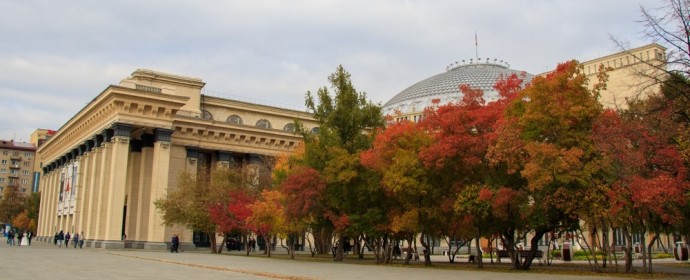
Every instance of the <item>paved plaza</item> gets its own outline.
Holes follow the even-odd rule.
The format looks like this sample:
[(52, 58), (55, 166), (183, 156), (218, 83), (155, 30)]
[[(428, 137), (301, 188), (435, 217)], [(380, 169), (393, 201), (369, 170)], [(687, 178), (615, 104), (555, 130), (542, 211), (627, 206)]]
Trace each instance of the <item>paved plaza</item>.
[[(35, 242), (29, 247), (7, 246), (4, 242), (0, 244), (0, 274), (3, 279), (48, 279), (53, 280), (68, 279), (72, 280), (81, 279), (225, 279), (391, 279), (526, 279), (532, 280), (557, 278), (561, 280), (574, 279), (601, 279), (601, 277), (544, 274), (517, 272), (513, 273), (504, 273), (447, 269), (433, 269), (414, 267), (337, 263), (329, 261), (319, 262), (287, 260), (279, 258), (249, 257), (239, 255), (213, 254), (200, 250), (192, 252), (187, 251), (177, 254), (161, 251), (127, 250), (117, 250), (58, 248), (51, 244)], [(690, 278), (690, 268), (681, 265), (680, 270), (688, 270), (686, 274), (674, 279)], [(443, 262), (445, 256), (434, 256), (434, 261)], [(605, 279), (626, 279), (608, 277)]]

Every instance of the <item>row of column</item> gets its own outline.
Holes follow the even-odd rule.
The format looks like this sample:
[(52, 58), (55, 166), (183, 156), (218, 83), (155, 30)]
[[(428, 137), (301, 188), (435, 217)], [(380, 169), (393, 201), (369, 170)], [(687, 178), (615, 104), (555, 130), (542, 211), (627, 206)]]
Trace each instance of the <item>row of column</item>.
[[(124, 248), (124, 235), (130, 235), (142, 245), (148, 242), (161, 243), (165, 240), (157, 212), (152, 205), (154, 200), (165, 194), (168, 182), (171, 129), (156, 129), (153, 136), (145, 134), (139, 139), (131, 139), (132, 125), (117, 123), (110, 128), (94, 136), (55, 161), (45, 165), (38, 228), (38, 236), (47, 240), (52, 240), (54, 233), (62, 230), (73, 235), (77, 231), (86, 241), (85, 246), (108, 248)], [(73, 211), (58, 214), (61, 178), (68, 172), (66, 166), (72, 163), (77, 163), (75, 190), (75, 202)], [(127, 201), (128, 197), (137, 204), (127, 211)]]

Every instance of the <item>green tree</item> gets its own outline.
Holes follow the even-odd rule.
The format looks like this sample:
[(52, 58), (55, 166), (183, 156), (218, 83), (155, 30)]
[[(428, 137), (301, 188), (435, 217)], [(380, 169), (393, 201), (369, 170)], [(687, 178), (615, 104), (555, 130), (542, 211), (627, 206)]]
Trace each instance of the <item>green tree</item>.
[(33, 226), (29, 227), (29, 231), (30, 230), (35, 233), (36, 231), (36, 226), (38, 219), (40, 204), (40, 192), (32, 192), (27, 199), (26, 202), (27, 217), (32, 221)]
[(356, 236), (361, 229), (361, 225), (372, 220), (372, 211), (379, 213), (372, 205), (380, 196), (378, 185), (373, 187), (368, 172), (359, 162), (359, 154), (370, 147), (372, 139), (369, 134), (384, 125), (380, 106), (367, 101), (365, 92), (357, 92), (351, 81), (351, 75), (340, 65), (328, 78), (333, 94), (325, 87), (320, 88), (315, 95), (307, 91), (305, 103), (319, 125), (318, 132), (314, 134), (300, 126), (300, 133), (304, 136), (305, 148), (303, 165), (317, 170), (326, 183), (323, 198), (319, 203), (323, 213), (314, 224), (320, 226), (320, 230), (332, 230), (337, 236), (337, 247), (335, 260), (343, 261), (343, 245), (346, 235)]

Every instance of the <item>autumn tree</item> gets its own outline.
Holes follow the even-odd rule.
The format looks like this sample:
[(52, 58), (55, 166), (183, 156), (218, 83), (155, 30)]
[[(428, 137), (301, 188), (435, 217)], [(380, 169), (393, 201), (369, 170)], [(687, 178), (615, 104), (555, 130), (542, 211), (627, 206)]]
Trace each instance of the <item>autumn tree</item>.
[(369, 148), (372, 140), (368, 133), (384, 125), (380, 107), (366, 100), (366, 94), (355, 90), (350, 78), (350, 74), (340, 65), (328, 78), (333, 94), (325, 87), (320, 88), (315, 95), (307, 91), (305, 104), (319, 125), (316, 133), (301, 127), (300, 131), (304, 138), (305, 143), (304, 166), (312, 168), (317, 171), (326, 183), (323, 200), (319, 201), (323, 214), (315, 224), (320, 225), (322, 230), (335, 232), (337, 248), (335, 259), (340, 262), (343, 258), (343, 244), (347, 235), (358, 235), (355, 231), (358, 227), (351, 222), (361, 223), (370, 221), (372, 207), (368, 204), (376, 199), (372, 192), (377, 190), (369, 185), (367, 171), (359, 164), (359, 152)]
[[(257, 200), (255, 196), (250, 194), (246, 189), (236, 188), (229, 191), (227, 200), (223, 201), (218, 201), (208, 206), (208, 210), (211, 221), (217, 225), (217, 231), (226, 234), (226, 235), (234, 232), (238, 232), (242, 235), (245, 245), (246, 254), (248, 255), (250, 251), (249, 246), (246, 246), (246, 242), (247, 236), (253, 227), (247, 224), (247, 219), (251, 214), (250, 204)], [(222, 252), (223, 245), (222, 241), (217, 252)]]
[[(439, 174), (444, 174), (443, 181), (436, 184), (439, 189), (446, 190), (444, 196), (455, 199), (452, 209), (460, 215), (463, 219), (474, 227), (472, 237), (479, 244), (480, 237), (492, 235), (497, 229), (490, 228), (488, 223), (493, 197), (477, 196), (478, 191), (485, 189), (489, 194), (495, 189), (505, 185), (518, 175), (507, 173), (504, 165), (490, 163), (487, 157), (489, 150), (496, 141), (498, 127), (501, 123), (506, 105), (517, 96), (518, 91), (523, 87), (523, 78), (513, 75), (499, 80), (495, 86), (500, 99), (490, 102), (486, 101), (482, 90), (472, 88), (468, 85), (459, 85), (460, 90), (463, 94), (462, 99), (456, 102), (426, 110), (424, 119), (420, 124), (432, 135), (433, 140), (429, 146), (422, 148), (419, 155), (426, 168), (430, 168)], [(476, 246), (478, 260), (478, 266), (482, 266), (480, 246)]]
[(662, 111), (649, 109), (649, 107), (660, 108), (654, 103), (664, 99), (658, 96), (653, 96), (648, 99), (631, 103), (629, 109), (620, 113), (608, 110), (597, 123), (595, 137), (598, 148), (610, 164), (609, 176), (612, 187), (609, 193), (612, 217), (615, 227), (623, 232), (626, 239), (625, 254), (625, 271), (632, 271), (632, 233), (644, 234), (648, 232), (653, 234), (643, 253), (643, 267), (645, 271), (652, 273), (651, 253), (652, 245), (656, 242), (660, 235), (673, 233), (676, 225), (682, 225), (684, 221), (683, 210), (687, 204), (686, 194), (689, 189), (686, 164), (676, 142), (678, 136), (677, 123), (669, 116), (673, 113), (670, 107)]
[(379, 173), (381, 177), (381, 184), (389, 199), (396, 202), (396, 207), (402, 210), (393, 219), (394, 223), (400, 225), (396, 231), (405, 234), (409, 246), (405, 260), (408, 264), (412, 250), (412, 240), (418, 233), (422, 234), (422, 245), (424, 249), (425, 266), (431, 264), (429, 253), (431, 252), (430, 244), (426, 242), (425, 237), (434, 232), (432, 227), (439, 214), (437, 203), (447, 194), (444, 190), (434, 183), (430, 172), (423, 164), (419, 157), (419, 153), (422, 148), (431, 145), (432, 139), (423, 128), (412, 122), (402, 122), (388, 126), (386, 130), (376, 136), (373, 147), (362, 154), (361, 159), (363, 165)]
[(4, 187), (2, 198), (0, 201), (0, 221), (3, 221), (7, 223), (11, 223), (15, 217), (22, 213), (25, 209), (25, 205), (26, 197), (19, 191), (19, 187), (15, 185), (11, 185)]
[(603, 109), (597, 99), (600, 90), (604, 89), (606, 77), (603, 71), (599, 81), (588, 88), (589, 81), (576, 61), (570, 61), (559, 65), (554, 71), (544, 76), (535, 77), (529, 86), (520, 92), (519, 96), (508, 105), (506, 112), (506, 124), (500, 133), (497, 143), (492, 155), (494, 161), (507, 163), (508, 170), (520, 173), (527, 183), (524, 189), (530, 200), (530, 205), (534, 208), (526, 221), (534, 233), (529, 245), (531, 249), (527, 258), (523, 264), (516, 263), (516, 268), (529, 269), (538, 247), (539, 240), (548, 232), (576, 229), (580, 217), (588, 208), (587, 200), (595, 200), (586, 196), (601, 195), (590, 190), (601, 184), (599, 178), (601, 169), (591, 136), (594, 122)]
[[(215, 253), (220, 252), (216, 247), (216, 233), (224, 234), (227, 233), (220, 230), (219, 226), (211, 217), (210, 208), (215, 207), (219, 204), (227, 205), (232, 190), (239, 188), (237, 181), (238, 171), (227, 167), (220, 166), (215, 168), (201, 167), (196, 174), (187, 171), (180, 173), (177, 183), (176, 188), (168, 192), (168, 196), (160, 198), (154, 202), (155, 206), (162, 215), (163, 224), (167, 226), (177, 224), (194, 231), (199, 231), (208, 234), (211, 242), (211, 250)], [(253, 178), (249, 181), (255, 181)]]
[(273, 246), (272, 241), (274, 236), (284, 231), (283, 227), (285, 226), (285, 217), (283, 197), (279, 191), (273, 190), (263, 190), (258, 200), (257, 200), (248, 207), (251, 213), (246, 219), (246, 223), (260, 236), (266, 241), (266, 253), (268, 257), (271, 257), (271, 250)]
[(27, 212), (26, 210), (16, 216), (12, 221), (12, 225), (16, 228), (22, 231), (29, 231), (32, 226), (35, 227), (35, 222), (32, 223), (32, 220), (28, 217)]

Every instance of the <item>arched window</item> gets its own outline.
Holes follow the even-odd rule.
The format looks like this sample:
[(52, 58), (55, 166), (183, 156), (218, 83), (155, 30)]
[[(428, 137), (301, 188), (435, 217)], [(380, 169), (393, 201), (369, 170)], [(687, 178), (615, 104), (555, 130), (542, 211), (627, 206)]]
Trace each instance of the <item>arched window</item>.
[(243, 124), (243, 121), (241, 117), (237, 115), (232, 115), (227, 118), (226, 122), (233, 124), (235, 124), (239, 125)]
[(271, 128), (271, 124), (268, 120), (264, 119), (260, 119), (262, 120), (257, 121), (256, 126), (262, 128), (269, 129)]
[(294, 132), (296, 131), (296, 127), (294, 123), (289, 123), (285, 125), (283, 129), (285, 131)]
[(202, 119), (207, 120), (213, 120), (213, 115), (209, 112), (205, 110), (202, 110)]
[(320, 130), (320, 129), (319, 127), (315, 127), (311, 129), (311, 133), (316, 134), (318, 134)]

